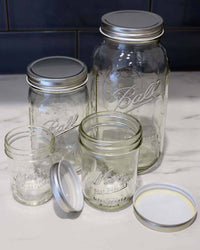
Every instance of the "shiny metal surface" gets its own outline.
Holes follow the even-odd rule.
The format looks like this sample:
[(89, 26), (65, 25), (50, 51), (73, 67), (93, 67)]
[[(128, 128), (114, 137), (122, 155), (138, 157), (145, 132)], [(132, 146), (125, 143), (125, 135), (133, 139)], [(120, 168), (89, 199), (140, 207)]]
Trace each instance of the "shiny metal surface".
[(87, 80), (87, 69), (86, 65), (82, 62), (76, 59), (70, 57), (60, 56), (55, 56), (51, 57), (47, 57), (37, 60), (30, 64), (27, 68), (27, 81), (30, 86), (34, 88), (39, 89), (42, 91), (57, 92), (67, 91), (75, 89), (80, 87), (86, 84)]
[(188, 221), (184, 223), (177, 225), (171, 225), (171, 226), (159, 224), (154, 223), (148, 220), (140, 215), (134, 207), (134, 213), (137, 219), (145, 226), (153, 230), (161, 232), (175, 232), (183, 230), (190, 226), (195, 220), (197, 216), (197, 214)]
[[(145, 226), (149, 228), (157, 231), (166, 232), (174, 232), (182, 230), (190, 226), (195, 220), (197, 216), (197, 204), (195, 200), (191, 194), (186, 190), (176, 185), (168, 183), (153, 183), (143, 186), (136, 191), (133, 198), (133, 205), (134, 213), (137, 219)], [(161, 208), (162, 206), (162, 211), (157, 211), (153, 210), (147, 215), (144, 210), (140, 209), (139, 210), (137, 204), (139, 200), (140, 203), (142, 199), (148, 199), (148, 195), (152, 195), (154, 192), (158, 194), (158, 199), (153, 198), (152, 203), (156, 204), (162, 201)], [(175, 205), (173, 210), (168, 211), (165, 207), (169, 201), (162, 197), (162, 193), (170, 193), (174, 192), (177, 196), (177, 198), (182, 199), (186, 206), (190, 207), (192, 211), (190, 215), (184, 214), (184, 207), (178, 208), (178, 200), (176, 200)], [(173, 223), (170, 217), (172, 214), (176, 214), (177, 211), (185, 216), (180, 223)], [(162, 222), (158, 223), (150, 218), (153, 212), (154, 213), (153, 217), (156, 217), (160, 219), (160, 214), (168, 219), (168, 223)], [(151, 205), (145, 208), (151, 210)]]
[(144, 11), (126, 10), (121, 11), (111, 12), (102, 16), (101, 22), (100, 32), (104, 35), (110, 38), (118, 40), (127, 41), (134, 41), (139, 42), (156, 39), (162, 35), (164, 31), (163, 28), (163, 19), (158, 15), (151, 12)]
[(55, 163), (51, 168), (50, 173), (50, 180), (53, 194), (60, 208), (65, 212), (80, 212), (83, 208), (83, 197), (82, 188), (78, 177), (75, 171), (72, 166), (69, 162), (65, 160), (61, 160), (59, 163)]

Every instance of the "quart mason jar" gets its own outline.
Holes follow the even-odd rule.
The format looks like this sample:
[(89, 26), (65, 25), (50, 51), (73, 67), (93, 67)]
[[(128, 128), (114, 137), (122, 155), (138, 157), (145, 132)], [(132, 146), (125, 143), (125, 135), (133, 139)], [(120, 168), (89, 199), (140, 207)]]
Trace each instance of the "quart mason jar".
[(115, 112), (99, 112), (88, 116), (81, 122), (79, 130), (79, 138), (81, 146), (82, 164), (82, 176), (83, 192), (85, 197), (88, 202), (99, 209), (108, 210), (115, 210), (123, 207), (130, 202), (135, 191), (136, 185), (137, 167), (138, 161), (139, 149), (142, 139), (142, 131), (140, 123), (132, 116), (123, 113)]
[(108, 13), (103, 16), (100, 31), (104, 35), (104, 40), (100, 47), (97, 48), (94, 55), (93, 68), (91, 76), (91, 109), (93, 112), (106, 111), (118, 111), (127, 113), (136, 117), (140, 122), (143, 128), (143, 142), (140, 148), (140, 153), (138, 167), (138, 173), (146, 171), (151, 167), (159, 166), (163, 148), (164, 131), (166, 112), (166, 105), (168, 93), (168, 61), (165, 49), (160, 43), (160, 38), (163, 33), (163, 21), (161, 17), (151, 12), (127, 10), (128, 11), (119, 11)]
[(71, 163), (78, 172), (80, 169), (80, 153), (78, 139), (78, 127), (83, 118), (88, 114), (88, 90), (86, 85), (87, 83), (87, 69), (84, 63), (76, 59), (62, 56), (50, 57), (42, 58), (30, 64), (27, 69), (27, 81), (30, 87), (29, 90), (29, 115), (30, 125), (43, 126), (49, 129), (55, 136), (55, 152), (54, 156), (55, 162), (59, 161), (63, 158), (71, 162)]

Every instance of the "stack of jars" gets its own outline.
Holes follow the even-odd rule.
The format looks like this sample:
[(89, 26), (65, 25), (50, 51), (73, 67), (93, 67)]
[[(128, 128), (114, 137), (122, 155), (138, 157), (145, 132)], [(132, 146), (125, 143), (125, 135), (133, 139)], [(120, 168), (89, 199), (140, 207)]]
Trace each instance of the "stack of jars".
[[(166, 53), (159, 41), (163, 33), (163, 21), (161, 17), (151, 12), (137, 11), (119, 11), (106, 14), (102, 18), (102, 22), (100, 30), (104, 37), (104, 41), (94, 54), (93, 68), (88, 82), (87, 68), (83, 62), (73, 58), (62, 56), (47, 57), (38, 60), (29, 65), (27, 69), (27, 81), (29, 85), (29, 110), (30, 126), (9, 132), (5, 139), (5, 150), (10, 160), (11, 182), (14, 197), (22, 203), (33, 205), (41, 204), (50, 199), (53, 190), (54, 195), (64, 204), (67, 198), (65, 191), (69, 190), (67, 195), (75, 197), (73, 192), (69, 192), (71, 183), (68, 177), (75, 178), (75, 172), (81, 171), (83, 193), (87, 201), (94, 206), (106, 210), (114, 210), (125, 206), (130, 202), (135, 191), (137, 173), (143, 173), (154, 167), (158, 166), (162, 155), (166, 112), (168, 65)], [(76, 206), (76, 202), (72, 200), (73, 205), (68, 205), (72, 212), (74, 207), (82, 207)], [(66, 169), (59, 164), (55, 165), (56, 162), (64, 163)], [(50, 169), (53, 164), (53, 169), (50, 177)], [(74, 192), (78, 192), (75, 187)]]

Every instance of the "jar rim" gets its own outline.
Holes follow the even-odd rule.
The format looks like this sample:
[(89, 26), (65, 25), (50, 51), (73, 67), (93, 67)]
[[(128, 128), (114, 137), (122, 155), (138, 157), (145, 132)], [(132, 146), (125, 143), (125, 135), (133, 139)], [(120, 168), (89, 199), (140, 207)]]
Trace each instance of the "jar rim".
[[(26, 126), (21, 126), (14, 128), (8, 132), (5, 136), (4, 142), (5, 152), (8, 157), (10, 157), (9, 154), (10, 153), (14, 153), (15, 155), (32, 156), (37, 152), (37, 153), (41, 153), (41, 154), (49, 150), (54, 149), (55, 140), (55, 136), (54, 135), (51, 131), (44, 127), (39, 127), (28, 125), (29, 126), (24, 125)], [(31, 153), (28, 152), (30, 151), (23, 148), (13, 146), (10, 141), (11, 140), (17, 135), (19, 135), (23, 133), (27, 133), (30, 129), (34, 130), (43, 131), (49, 135), (50, 137), (48, 143), (36, 149), (31, 150)], [(25, 129), (24, 130), (20, 132), (21, 129)], [(16, 138), (16, 140), (19, 139), (21, 138)]]
[[(114, 146), (117, 148), (128, 147), (132, 145), (137, 145), (137, 147), (140, 145), (141, 141), (142, 131), (142, 127), (139, 121), (134, 117), (128, 114), (123, 113), (114, 111), (115, 112), (109, 111), (102, 111), (104, 112), (99, 112), (91, 114), (85, 117), (82, 121), (79, 127), (79, 134), (85, 139), (95, 145), (104, 146)], [(134, 122), (138, 126), (137, 130), (133, 135), (128, 138), (111, 141), (112, 140), (105, 140), (97, 139), (93, 137), (90, 135), (88, 135), (84, 128), (84, 123), (85, 123), (92, 119), (99, 117), (105, 117), (120, 118), (125, 120), (123, 121)]]

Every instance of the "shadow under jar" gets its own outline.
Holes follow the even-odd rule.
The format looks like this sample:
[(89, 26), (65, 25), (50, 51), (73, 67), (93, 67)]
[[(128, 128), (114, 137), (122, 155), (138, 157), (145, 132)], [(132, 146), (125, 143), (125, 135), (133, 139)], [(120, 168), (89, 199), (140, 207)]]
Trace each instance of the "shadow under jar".
[(78, 127), (83, 118), (88, 115), (88, 90), (86, 85), (87, 83), (87, 68), (83, 62), (73, 58), (62, 56), (53, 56), (39, 59), (30, 64), (27, 69), (27, 81), (30, 87), (29, 90), (29, 119), (30, 125), (39, 126), (43, 126), (49, 129), (55, 136), (55, 147), (54, 162), (60, 161), (63, 157), (72, 164), (76, 171), (79, 171), (81, 167), (80, 162), (80, 151), (78, 141)]
[(137, 118), (140, 122), (143, 128), (143, 144), (141, 144), (138, 168), (139, 173), (146, 171), (151, 167), (157, 167), (160, 163), (163, 147), (164, 131), (168, 90), (168, 61), (165, 49), (160, 43), (160, 38), (163, 33), (163, 21), (161, 17), (151, 12), (127, 10), (128, 11), (119, 11), (108, 13), (103, 16), (100, 31), (104, 35), (104, 40), (100, 47), (98, 47), (94, 54), (93, 68), (91, 76), (91, 108), (93, 112), (108, 111), (117, 111), (130, 114)]
[(50, 183), (50, 169), (53, 163), (52, 156), (54, 151), (55, 141), (54, 135), (48, 130), (44, 128), (39, 127), (27, 126), (29, 127), (19, 127), (12, 130), (6, 135), (5, 140), (5, 152), (8, 157), (8, 167), (10, 174), (11, 187), (13, 194), (14, 198), (19, 202), (28, 205), (39, 205), (44, 203), (52, 197), (52, 193)]
[(79, 129), (79, 138), (81, 146), (82, 166), (82, 179), (84, 196), (90, 204), (100, 209), (107, 210), (115, 210), (125, 206), (130, 202), (134, 193), (136, 186), (137, 169), (139, 149), (142, 139), (142, 131), (140, 123), (134, 117), (118, 112), (100, 112), (88, 116), (81, 122)]

